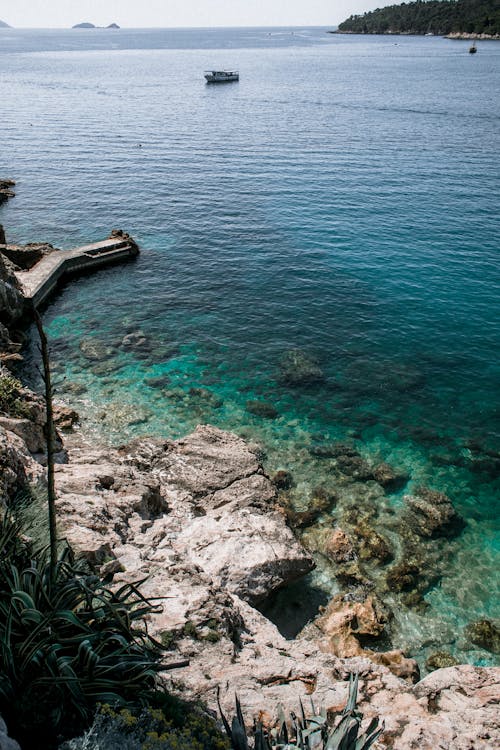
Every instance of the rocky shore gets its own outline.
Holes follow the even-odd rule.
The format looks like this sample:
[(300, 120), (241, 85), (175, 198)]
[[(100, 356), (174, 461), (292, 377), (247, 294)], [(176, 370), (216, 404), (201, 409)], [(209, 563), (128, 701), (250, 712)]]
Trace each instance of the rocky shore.
[[(56, 412), (60, 440), (56, 478), (60, 532), (77, 552), (86, 557), (112, 585), (145, 579), (141, 590), (158, 605), (158, 612), (150, 617), (147, 628), (167, 647), (169, 660), (189, 659), (189, 667), (165, 675), (173, 690), (202, 701), (215, 710), (217, 688), (225, 711), (231, 712), (236, 691), (247, 714), (272, 719), (279, 704), (294, 711), (310, 697), (333, 713), (345, 703), (349, 672), (360, 673), (360, 706), (366, 717), (381, 716), (386, 726), (378, 747), (405, 748), (492, 748), (498, 746), (500, 731), (496, 705), (500, 696), (500, 669), (455, 665), (436, 654), (435, 669), (420, 682), (417, 664), (402, 652), (383, 645), (390, 613), (366, 580), (365, 561), (380, 567), (387, 587), (420, 600), (438, 562), (432, 540), (459, 534), (463, 523), (446, 496), (425, 487), (406, 496), (401, 552), (373, 524), (374, 498), (383, 496), (384, 488), (406, 480), (386, 464), (368, 465), (352, 446), (338, 444), (315, 447), (342, 473), (354, 501), (338, 527), (318, 522), (321, 512), (336, 499), (320, 491), (306, 510), (298, 511), (293, 502), (292, 477), (285, 471), (270, 478), (266, 473), (260, 448), (232, 434), (204, 424), (181, 440), (142, 439), (114, 449), (96, 445), (74, 428), (79, 416), (66, 404), (58, 404)], [(13, 270), (33, 255), (33, 246), (8, 250), (0, 235), (0, 379), (4, 396), (0, 404), (0, 486), (4, 503), (29, 484), (44, 488), (44, 403), (11, 375), (11, 368), (20, 366), (27, 313)], [(261, 612), (270, 598), (312, 570), (317, 554), (329, 560), (346, 586), (296, 638), (287, 640)], [(363, 479), (369, 483), (362, 506), (352, 486)], [(486, 625), (474, 635), (488, 637)], [(293, 377), (285, 366), (283, 377)]]

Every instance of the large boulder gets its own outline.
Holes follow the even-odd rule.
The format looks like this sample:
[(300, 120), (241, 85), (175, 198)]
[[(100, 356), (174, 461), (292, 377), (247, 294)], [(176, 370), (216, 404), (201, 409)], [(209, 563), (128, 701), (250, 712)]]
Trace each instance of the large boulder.
[[(108, 457), (102, 457), (94, 464), (73, 463), (58, 469), (59, 502), (66, 534), (76, 548), (85, 549), (89, 557), (104, 556), (107, 544), (126, 571), (132, 545), (141, 545), (144, 573), (157, 553), (160, 541), (162, 550), (203, 572), (212, 585), (235, 594), (253, 604), (262, 601), (276, 589), (308, 573), (315, 565), (288, 527), (283, 514), (275, 507), (276, 488), (262, 472), (256, 451), (235, 435), (211, 427), (203, 426), (182, 440), (133, 444), (120, 450), (121, 466), (113, 466)], [(151, 503), (144, 505), (144, 492), (139, 489), (145, 482), (145, 473), (150, 481), (157, 482), (157, 514), (152, 513)], [(114, 520), (114, 532), (105, 530), (110, 512)], [(94, 545), (89, 543), (89, 533), (96, 540)]]
[(419, 677), (419, 669), (415, 660), (407, 658), (401, 650), (377, 651), (363, 647), (361, 640), (375, 641), (385, 633), (389, 617), (382, 603), (373, 595), (369, 595), (364, 598), (355, 598), (350, 595), (339, 594), (332, 599), (321, 616), (314, 622), (313, 627), (318, 629), (325, 635), (321, 642), (323, 649), (341, 658), (366, 657), (375, 663), (386, 666), (397, 676), (415, 683)]
[(177, 441), (167, 442), (162, 451), (153, 458), (153, 468), (159, 475), (163, 483), (179, 490), (186, 490), (193, 498), (202, 497), (230, 486), (235, 481), (262, 472), (259, 460), (258, 450), (253, 449), (241, 439), (235, 435), (207, 425), (197, 427), (193, 433)]
[(7, 500), (14, 498), (17, 493), (27, 490), (29, 484), (36, 484), (43, 481), (43, 469), (40, 464), (33, 459), (25, 443), (20, 436), (0, 426), (0, 506)]
[(174, 549), (185, 558), (193, 562), (210, 575), (215, 584), (228, 590), (254, 605), (267, 598), (274, 590), (303, 576), (315, 567), (313, 561), (297, 541), (285, 523), (282, 513), (272, 509), (276, 490), (267, 478), (258, 473), (240, 480), (199, 500), (197, 506), (205, 514), (190, 521), (175, 541)]
[(44, 453), (46, 449), (46, 443), (44, 431), (42, 426), (34, 423), (30, 420), (26, 418), (5, 417), (0, 415), (0, 426), (9, 431), (15, 434), (21, 438), (30, 452), (34, 454), (39, 453)]

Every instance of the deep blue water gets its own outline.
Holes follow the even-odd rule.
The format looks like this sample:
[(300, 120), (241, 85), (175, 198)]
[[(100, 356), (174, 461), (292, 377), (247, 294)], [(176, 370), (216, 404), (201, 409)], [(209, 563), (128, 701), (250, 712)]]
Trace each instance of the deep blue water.
[[(499, 250), (500, 42), (479, 43), (478, 55), (469, 56), (467, 43), (438, 38), (334, 36), (321, 29), (58, 31), (0, 30), (0, 107), (2, 127), (0, 175), (17, 179), (17, 197), (1, 209), (0, 218), (11, 241), (47, 240), (63, 248), (102, 238), (116, 225), (130, 231), (143, 248), (138, 262), (70, 283), (48, 308), (44, 317), (52, 342), (59, 389), (83, 414), (83, 429), (115, 443), (146, 432), (177, 437), (204, 420), (259, 440), (267, 452), (267, 469), (290, 468), (296, 478), (295, 503), (304, 504), (318, 481), (333, 482), (328, 463), (315, 461), (307, 449), (316, 442), (350, 438), (369, 460), (388, 460), (411, 475), (405, 493), (421, 483), (447, 493), (469, 525), (447, 553), (446, 576), (425, 596), (430, 606), (424, 616), (397, 604), (393, 641), (419, 656), (444, 648), (463, 660), (491, 664), (493, 657), (465, 640), (462, 627), (476, 618), (498, 617), (498, 453)], [(284, 353), (296, 348), (315, 358), (325, 374), (325, 381), (308, 387), (286, 387), (276, 376)], [(80, 353), (79, 343), (89, 336), (115, 349), (100, 370)], [(139, 328), (156, 344), (147, 357), (117, 347), (125, 334)], [(239, 84), (205, 86), (202, 71), (218, 66), (240, 68)], [(247, 400), (272, 402), (280, 417), (267, 421), (246, 411)], [(401, 492), (387, 497), (387, 511), (401, 508)], [(188, 392), (193, 387), (210, 389), (221, 402)], [(161, 389), (144, 380), (162, 374), (170, 379)], [(336, 585), (318, 574), (322, 586), (334, 592)]]

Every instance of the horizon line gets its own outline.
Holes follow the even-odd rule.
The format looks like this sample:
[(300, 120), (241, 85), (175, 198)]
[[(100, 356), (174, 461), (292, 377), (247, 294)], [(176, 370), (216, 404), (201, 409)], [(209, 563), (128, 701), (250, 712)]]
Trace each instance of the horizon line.
[(46, 27), (40, 26), (12, 26), (0, 27), (0, 30), (76, 30), (84, 31), (105, 30), (111, 30), (115, 31), (126, 30), (159, 29), (220, 29), (271, 28), (330, 28), (330, 26), (336, 26), (339, 24), (317, 24), (311, 23), (295, 24), (287, 24), (239, 25), (196, 26), (120, 26), (110, 29), (110, 25), (106, 26), (95, 26), (92, 28), (75, 28), (75, 26), (50, 26)]

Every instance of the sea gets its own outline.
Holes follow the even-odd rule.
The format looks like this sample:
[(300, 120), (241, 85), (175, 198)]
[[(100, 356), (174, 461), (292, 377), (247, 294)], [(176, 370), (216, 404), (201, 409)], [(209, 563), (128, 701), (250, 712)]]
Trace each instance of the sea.
[[(422, 543), (422, 557), (437, 571), (416, 607), (386, 585), (387, 565), (365, 565), (364, 572), (391, 611), (390, 642), (422, 663), (436, 651), (478, 666), (498, 663), (498, 656), (468, 636), (470, 623), (499, 619), (499, 434), (500, 42), (479, 42), (477, 55), (468, 54), (469, 42), (434, 37), (334, 35), (326, 28), (228, 28), (222, 29), (50, 30), (0, 29), (0, 177), (16, 179), (16, 197), (0, 208), (0, 217), (10, 242), (46, 241), (64, 249), (105, 238), (114, 227), (128, 231), (142, 247), (138, 260), (69, 282), (42, 313), (50, 343), (56, 394), (79, 410), (83, 435), (115, 446), (145, 434), (176, 439), (204, 422), (232, 431), (261, 446), (265, 472), (289, 471), (292, 478), (286, 501), (305, 510), (320, 486), (338, 500), (319, 520), (322, 529), (341, 525), (347, 508), (364, 514), (393, 547), (396, 563), (405, 557), (397, 523), (405, 516), (405, 497), (423, 486), (446, 494), (467, 524), (458, 537)], [(318, 551), (316, 571), (267, 608), (283, 632), (293, 635), (333, 595), (343, 590), (332, 567)], [(406, 484), (384, 492), (372, 481), (358, 482), (338, 471), (331, 448), (341, 442), (356, 450), (369, 465), (386, 462), (408, 478)], [(238, 83), (206, 85), (205, 69), (239, 69)], [(38, 353), (34, 336), (26, 349), (27, 368), (36, 383)], [(314, 377), (288, 376), (293, 361)]]

